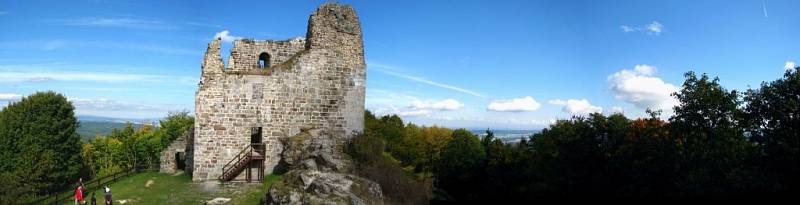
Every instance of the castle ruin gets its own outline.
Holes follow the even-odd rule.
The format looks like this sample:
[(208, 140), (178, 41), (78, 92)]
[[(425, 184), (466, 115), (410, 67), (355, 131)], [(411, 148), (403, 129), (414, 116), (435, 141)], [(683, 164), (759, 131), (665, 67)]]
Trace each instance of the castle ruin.
[[(195, 100), (196, 119), (192, 139), (188, 139), (190, 148), (187, 152), (187, 170), (191, 170), (194, 181), (213, 180), (243, 180), (271, 173), (279, 164), (283, 147), (280, 139), (299, 134), (302, 130), (313, 129), (325, 130), (336, 141), (341, 141), (353, 133), (362, 131), (363, 123), (366, 73), (361, 29), (358, 17), (352, 7), (336, 4), (323, 4), (309, 18), (306, 37), (282, 41), (241, 39), (234, 41), (227, 67), (220, 56), (221, 39), (215, 39), (209, 43), (202, 65), (202, 73)], [(248, 157), (241, 154), (246, 152), (253, 153)], [(242, 166), (241, 170), (236, 170), (236, 166)]]

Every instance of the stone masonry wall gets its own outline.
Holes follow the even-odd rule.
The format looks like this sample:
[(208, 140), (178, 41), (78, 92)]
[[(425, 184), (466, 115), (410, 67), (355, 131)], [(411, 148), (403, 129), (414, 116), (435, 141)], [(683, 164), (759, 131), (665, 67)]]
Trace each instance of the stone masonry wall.
[[(193, 130), (189, 129), (188, 131), (173, 141), (170, 145), (161, 152), (160, 161), (160, 167), (159, 171), (163, 173), (175, 173), (177, 170), (177, 163), (175, 156), (176, 152), (183, 152), (187, 158), (189, 157), (186, 151), (189, 150), (187, 146), (187, 142), (191, 137)], [(190, 162), (185, 164), (188, 167)]]
[(258, 62), (260, 53), (265, 53), (269, 54), (270, 58), (268, 65), (276, 65), (284, 62), (305, 48), (305, 38), (296, 38), (285, 41), (259, 40), (252, 40), (248, 39), (238, 40), (234, 42), (234, 46), (231, 52), (230, 59), (228, 63), (228, 70), (235, 71), (242, 71), (256, 69), (260, 69)]
[[(282, 146), (279, 139), (299, 134), (301, 128), (322, 129), (329, 130), (334, 141), (342, 141), (352, 134), (363, 130), (364, 98), (366, 73), (360, 25), (355, 11), (350, 7), (337, 4), (323, 4), (310, 16), (306, 40), (299, 38), (286, 41), (235, 40), (227, 70), (220, 56), (220, 39), (216, 39), (209, 44), (202, 66), (202, 74), (196, 97), (196, 114), (193, 157), (193, 177), (195, 181), (212, 180), (221, 175), (222, 167), (250, 143), (251, 127), (262, 127), (262, 140), (267, 146), (265, 165), (267, 175), (279, 163)], [(258, 57), (263, 51), (270, 55), (270, 67), (261, 70), (258, 65)]]

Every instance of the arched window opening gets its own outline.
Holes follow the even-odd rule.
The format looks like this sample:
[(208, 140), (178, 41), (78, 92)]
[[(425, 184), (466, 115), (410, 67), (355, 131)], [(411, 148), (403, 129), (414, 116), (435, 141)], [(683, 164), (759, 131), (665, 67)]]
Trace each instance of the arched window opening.
[(258, 64), (261, 69), (266, 68), (267, 68), (271, 65), (269, 65), (270, 59), (270, 55), (265, 52), (263, 54), (262, 52), (259, 56)]

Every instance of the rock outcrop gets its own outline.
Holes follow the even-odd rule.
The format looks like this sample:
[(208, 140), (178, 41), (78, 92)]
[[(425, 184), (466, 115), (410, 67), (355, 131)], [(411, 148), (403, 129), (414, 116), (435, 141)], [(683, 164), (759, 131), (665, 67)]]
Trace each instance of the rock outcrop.
[(281, 164), (286, 167), (289, 171), (283, 175), (283, 181), (274, 184), (269, 190), (265, 198), (265, 204), (383, 204), (383, 195), (380, 186), (374, 182), (348, 173), (351, 163), (343, 152), (343, 143), (337, 138), (331, 137), (330, 133), (319, 129), (302, 129), (300, 134), (282, 140), (285, 148), (281, 155), (282, 159)]

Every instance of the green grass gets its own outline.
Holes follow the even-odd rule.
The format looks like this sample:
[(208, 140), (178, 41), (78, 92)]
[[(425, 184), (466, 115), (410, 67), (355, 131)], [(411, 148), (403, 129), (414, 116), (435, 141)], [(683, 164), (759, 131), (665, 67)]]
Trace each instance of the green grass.
[(251, 189), (244, 193), (236, 200), (232, 200), (233, 204), (239, 204), (243, 205), (248, 204), (259, 204), (261, 199), (268, 190), (271, 185), (283, 179), (281, 175), (275, 175), (271, 174), (265, 176), (265, 179), (262, 185), (257, 189)]
[[(198, 183), (192, 182), (191, 177), (185, 174), (174, 176), (170, 174), (151, 172), (145, 172), (132, 175), (109, 185), (112, 191), (113, 195), (114, 204), (120, 204), (118, 200), (127, 200), (126, 205), (149, 204), (155, 205), (164, 204), (200, 204), (218, 197), (227, 198), (232, 200), (225, 204), (238, 205), (258, 204), (271, 184), (281, 179), (280, 175), (267, 175), (264, 183), (225, 183), (221, 184), (217, 183)], [(103, 190), (94, 191), (99, 204), (103, 203)], [(145, 187), (146, 183), (150, 180), (154, 181), (151, 186)], [(87, 204), (90, 201), (91, 191), (88, 194)]]

